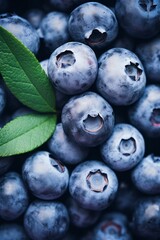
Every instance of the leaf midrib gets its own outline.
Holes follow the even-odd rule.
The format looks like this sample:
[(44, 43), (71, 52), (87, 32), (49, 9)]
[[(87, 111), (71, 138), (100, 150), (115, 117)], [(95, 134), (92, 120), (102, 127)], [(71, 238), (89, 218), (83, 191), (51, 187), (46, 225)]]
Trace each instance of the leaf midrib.
[[(0, 144), (0, 147), (8, 143), (9, 143), (18, 138), (25, 135), (26, 134), (27, 134), (39, 126), (44, 124), (46, 122), (52, 117), (50, 116), (48, 116), (46, 120), (45, 120), (40, 124), (35, 124), (37, 125), (28, 131), (19, 135), (15, 138), (16, 137), (11, 138), (10, 140), (5, 142), (2, 144)], [(0, 130), (1, 132), (1, 128)]]
[[(17, 62), (19, 66), (20, 66), (28, 80), (29, 80), (29, 83), (25, 83), (28, 84), (34, 87), (34, 90), (35, 88), (37, 93), (38, 91), (38, 94), (33, 94), (39, 96), (43, 99), (43, 100), (49, 107), (49, 108), (53, 110), (49, 103), (47, 101), (43, 96), (42, 98), (43, 94), (42, 95), (40, 90), (39, 92), (39, 90), (36, 86), (35, 83), (31, 82), (29, 77), (28, 74), (28, 69), (27, 72), (25, 71), (23, 65), (21, 65), (21, 64), (18, 60), (14, 51), (14, 48), (12, 52), (12, 48), (11, 48), (9, 44), (8, 46), (8, 40), (6, 45), (13, 54), (12, 54), (15, 59), (16, 59), (16, 64)], [(1, 35), (1, 36), (6, 43), (5, 38), (5, 37)], [(37, 62), (38, 64), (38, 61), (35, 57), (34, 55), (33, 55), (35, 59)], [(14, 37), (21, 43), (14, 35), (12, 36)], [(25, 47), (27, 51), (29, 51), (25, 46), (23, 47)], [(30, 51), (29, 54), (32, 54)], [(43, 72), (43, 69), (42, 70)]]

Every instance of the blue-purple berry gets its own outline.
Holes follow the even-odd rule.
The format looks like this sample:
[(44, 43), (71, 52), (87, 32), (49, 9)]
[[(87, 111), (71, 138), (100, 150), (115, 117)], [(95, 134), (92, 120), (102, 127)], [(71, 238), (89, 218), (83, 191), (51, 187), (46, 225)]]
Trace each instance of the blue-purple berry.
[(114, 126), (114, 114), (113, 109), (109, 103), (97, 93), (89, 91), (73, 97), (63, 106), (61, 118), (63, 127), (66, 134), (79, 144), (83, 146), (93, 147), (98, 145), (105, 141), (111, 134), (113, 130)]
[(90, 88), (93, 84), (97, 76), (98, 65), (96, 56), (93, 50), (88, 46), (82, 43), (76, 42), (69, 42), (62, 45), (55, 50), (51, 55), (49, 59), (48, 66), (48, 75), (52, 83), (56, 89), (65, 94), (73, 95), (84, 92)]

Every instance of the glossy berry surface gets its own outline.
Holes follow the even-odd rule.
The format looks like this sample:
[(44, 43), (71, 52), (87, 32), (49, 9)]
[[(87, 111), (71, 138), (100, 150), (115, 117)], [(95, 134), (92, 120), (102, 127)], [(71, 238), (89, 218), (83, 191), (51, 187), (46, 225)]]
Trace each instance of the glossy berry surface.
[(142, 135), (136, 128), (131, 125), (123, 123), (119, 124), (116, 124), (114, 128), (113, 132), (109, 139), (102, 144), (101, 149), (101, 155), (104, 162), (109, 166), (116, 171), (125, 171), (130, 169), (137, 165), (142, 159), (144, 155), (145, 151), (145, 144), (144, 139)]
[(151, 154), (142, 159), (142, 160), (133, 170), (131, 175), (133, 184), (137, 187), (138, 190), (142, 192), (150, 195), (151, 194), (159, 194), (160, 192), (160, 176), (159, 178), (160, 172), (160, 157), (156, 156), (153, 155), (155, 154)]
[(132, 218), (132, 228), (135, 235), (136, 236), (137, 236), (141, 239), (147, 239), (147, 240), (151, 239), (155, 240), (159, 240), (160, 232), (159, 226), (160, 218), (160, 200), (159, 196), (154, 196), (152, 197), (144, 197), (139, 200), (136, 205), (135, 208)]
[(54, 133), (48, 142), (48, 146), (49, 152), (51, 152), (53, 156), (57, 159), (61, 160), (63, 163), (68, 164), (78, 164), (78, 163), (83, 161), (88, 155), (89, 154), (89, 150), (87, 147), (83, 147), (78, 144), (74, 141), (69, 138), (65, 133), (63, 129), (62, 123), (58, 123), (54, 132)]
[(16, 219), (24, 213), (24, 212), (27, 208), (29, 203), (29, 199), (28, 192), (24, 183), (21, 177), (18, 173), (14, 172), (8, 172), (1, 176), (0, 181), (0, 217), (3, 219), (8, 221)]
[(115, 13), (119, 22), (120, 26), (129, 34), (133, 37), (135, 38), (146, 39), (153, 37), (160, 32), (160, 31), (157, 27), (159, 26), (159, 16), (160, 4), (159, 0), (131, 0), (129, 4), (127, 0), (117, 0), (115, 6)]
[(69, 176), (67, 168), (58, 160), (53, 158), (51, 154), (49, 152), (45, 151), (39, 151), (27, 158), (23, 165), (22, 174), (23, 178), (27, 184), (27, 185), (32, 193), (37, 197), (41, 199), (52, 200), (58, 198), (62, 195), (63, 195), (66, 190), (68, 186)]
[(27, 233), (31, 239), (35, 240), (58, 239), (62, 239), (63, 235), (64, 237), (69, 227), (69, 219), (68, 212), (66, 208), (63, 204), (59, 202), (49, 201), (33, 201), (29, 206), (25, 214), (24, 219), (24, 226)]
[[(31, 56), (36, 55), (37, 69), (39, 63), (44, 71), (32, 73), (29, 58), (25, 57), (24, 48), (10, 48), (10, 34), (3, 30), (6, 34), (0, 34), (0, 210), (0, 240), (160, 240), (160, 163), (160, 48), (160, 0), (100, 0), (96, 1), (78, 0), (0, 0), (0, 26), (2, 25), (17, 37), (33, 53), (27, 52)], [(38, 107), (44, 103), (50, 106), (49, 111), (42, 114), (34, 111), (21, 103), (12, 93), (13, 91)], [(31, 116), (26, 117), (32, 120), (32, 114), (48, 118), (42, 124), (54, 123), (50, 129), (38, 123), (31, 131), (27, 130), (32, 122), (27, 122), (23, 125), (27, 113)], [(15, 150), (20, 151), (30, 145), (34, 148), (29, 152), (5, 157), (10, 151)], [(44, 143), (36, 149), (37, 141), (41, 143), (42, 137), (49, 135)], [(18, 88), (12, 86), (15, 81)], [(16, 124), (19, 120), (18, 129)]]
[(159, 75), (160, 73), (159, 67), (160, 61), (159, 57), (160, 55), (160, 47), (159, 43), (160, 39), (159, 34), (157, 37), (153, 38), (150, 40), (141, 42), (138, 44), (137, 45), (135, 51), (136, 53), (139, 57), (145, 69), (146, 75), (147, 78), (150, 83), (160, 83)]
[(130, 108), (128, 112), (129, 119), (131, 124), (133, 125), (139, 130), (146, 136), (154, 138), (156, 138), (160, 136), (160, 86), (152, 84), (147, 86), (146, 87), (142, 96), (138, 101), (134, 104)]
[(78, 228), (84, 229), (88, 227), (90, 227), (97, 223), (101, 215), (101, 211), (95, 211), (88, 209), (83, 208), (77, 201), (70, 197), (71, 198), (67, 199), (66, 204), (69, 214), (71, 223)]
[(51, 52), (69, 40), (68, 25), (68, 15), (62, 12), (54, 11), (52, 12), (50, 12), (44, 16), (42, 20), (39, 25), (39, 29), (38, 31), (40, 35), (40, 36), (43, 40), (46, 47)]
[(118, 180), (115, 173), (105, 164), (99, 161), (94, 160), (90, 160), (79, 164), (76, 167), (72, 172), (70, 177), (69, 186), (69, 190), (72, 197), (83, 207), (87, 209), (96, 210), (102, 210), (108, 207), (111, 203), (115, 197), (117, 192), (118, 186)]
[(5, 13), (0, 15), (0, 25), (13, 34), (17, 38), (28, 48), (35, 54), (38, 52), (40, 42), (38, 34), (36, 30), (26, 19), (21, 17), (16, 14)]
[(84, 92), (92, 86), (96, 78), (98, 65), (96, 56), (93, 50), (88, 46), (82, 43), (76, 42), (68, 42), (56, 49), (51, 55), (49, 59), (48, 66), (48, 75), (52, 83), (56, 89), (65, 94), (72, 95)]
[(101, 240), (106, 239), (115, 240), (119, 239), (120, 240), (132, 240), (131, 234), (130, 234), (126, 216), (123, 214), (119, 212), (109, 212), (111, 213), (106, 213), (102, 218), (99, 223), (95, 228), (94, 232), (94, 236), (93, 239), (96, 240)]
[(101, 48), (106, 46), (113, 41), (116, 37), (118, 33), (118, 24), (117, 20), (113, 11), (104, 5), (100, 3), (96, 2), (88, 2), (81, 5), (80, 5), (71, 12), (68, 24), (69, 31), (72, 38), (76, 41), (82, 42), (89, 45), (90, 47), (97, 48)]
[[(146, 83), (146, 78), (143, 66), (141, 62), (137, 56), (132, 52), (126, 49), (122, 48), (112, 48), (102, 54), (97, 62), (99, 63), (98, 74), (96, 82), (97, 91), (109, 102), (114, 105), (121, 105), (123, 106), (130, 105), (136, 101), (140, 98), (144, 90)], [(116, 70), (114, 66), (115, 66), (116, 64)]]
[[(114, 124), (114, 113), (112, 108), (110, 104), (106, 101), (98, 94), (94, 92), (86, 92), (82, 94), (72, 97), (64, 106), (62, 110), (62, 115), (61, 117), (64, 130), (66, 134), (70, 137), (76, 142), (83, 146), (89, 146), (87, 147), (97, 146), (108, 138), (113, 130)], [(72, 121), (72, 126), (71, 124)]]

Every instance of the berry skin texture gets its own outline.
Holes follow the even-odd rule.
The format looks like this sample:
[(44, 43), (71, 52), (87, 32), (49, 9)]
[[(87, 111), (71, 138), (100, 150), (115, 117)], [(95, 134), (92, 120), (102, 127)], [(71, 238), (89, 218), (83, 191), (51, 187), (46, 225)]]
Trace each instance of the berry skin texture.
[(69, 225), (69, 217), (68, 212), (64, 204), (60, 203), (61, 202), (47, 201), (40, 201), (36, 200), (31, 203), (25, 213), (24, 218), (24, 227), (29, 237), (33, 240), (37, 240), (56, 239), (54, 240), (61, 239), (65, 235), (68, 229)]
[(95, 48), (104, 48), (116, 38), (118, 33), (118, 23), (114, 13), (113, 13), (111, 9), (100, 3), (96, 2), (88, 2), (80, 5), (71, 12), (70, 17), (68, 23), (68, 27), (71, 37), (76, 41), (82, 42), (89, 45), (90, 47)]
[(115, 199), (112, 205), (114, 208), (114, 210), (118, 211), (126, 215), (132, 216), (133, 211), (137, 201), (141, 196), (142, 195), (141, 192), (136, 189), (130, 181), (126, 182), (127, 181), (120, 181), (118, 191)]
[(72, 172), (70, 177), (69, 184), (69, 191), (72, 197), (84, 208), (92, 210), (100, 211), (107, 208), (111, 204), (115, 197), (117, 192), (118, 186), (118, 180), (116, 174), (105, 164), (99, 161), (95, 160), (91, 160), (78, 164)]
[(132, 52), (124, 48), (112, 48), (102, 54), (97, 62), (99, 63), (98, 74), (96, 82), (97, 91), (109, 102), (114, 105), (121, 106), (126, 106), (132, 104), (140, 98), (143, 92), (146, 85), (146, 78), (143, 66), (138, 57)]
[(44, 11), (37, 8), (32, 8), (34, 9), (30, 9), (25, 13), (24, 18), (26, 18), (31, 24), (35, 29), (38, 29), (41, 23), (41, 22), (45, 15)]
[(96, 78), (97, 74), (98, 65), (96, 56), (93, 50), (88, 46), (82, 43), (76, 42), (69, 42), (62, 45), (54, 51), (51, 55), (49, 59), (48, 66), (48, 75), (52, 83), (56, 89), (65, 94), (72, 95), (84, 92), (92, 86)]
[(4, 223), (0, 225), (0, 239), (3, 240), (12, 240), (10, 239), (19, 240), (29, 240), (29, 238), (26, 234), (23, 227), (22, 226), (22, 225), (14, 223)]
[(160, 157), (154, 156), (154, 154), (150, 154), (141, 161), (133, 170), (131, 176), (133, 184), (135, 185), (137, 189), (143, 193), (150, 194), (160, 194)]
[(132, 240), (132, 238), (128, 228), (128, 221), (126, 215), (123, 214), (119, 212), (111, 212), (104, 214), (104, 215), (94, 230), (94, 235), (93, 240), (102, 240), (106, 239), (113, 240)]
[(160, 86), (158, 85), (150, 84), (152, 85), (147, 85), (141, 98), (129, 108), (128, 113), (130, 123), (136, 127), (137, 129), (143, 133), (145, 137), (149, 137), (154, 138), (160, 137)]
[(121, 27), (130, 35), (135, 38), (144, 39), (152, 38), (153, 37), (160, 32), (159, 25), (159, 16), (160, 4), (159, 0), (131, 0), (128, 4), (128, 0), (117, 0), (115, 6), (115, 14)]
[(12, 157), (0, 157), (0, 175), (1, 175), (8, 171), (11, 166), (12, 165), (14, 160), (13, 159)]
[(65, 191), (66, 191), (68, 186), (69, 176), (67, 168), (58, 160), (54, 159), (50, 153), (46, 151), (39, 151), (27, 158), (23, 165), (22, 174), (23, 179), (24, 179), (33, 195), (41, 199), (50, 200), (56, 199), (63, 195)]
[(145, 196), (137, 202), (136, 205), (132, 218), (132, 224), (131, 222), (132, 231), (135, 235), (139, 237), (138, 239), (142, 239), (153, 240), (159, 240), (160, 232), (159, 224), (160, 220), (160, 197), (158, 196), (153, 196), (151, 197)]
[(92, 226), (97, 222), (100, 217), (101, 213), (101, 211), (94, 211), (87, 209), (81, 207), (74, 199), (70, 197), (67, 201), (66, 205), (69, 213), (71, 223), (75, 226), (82, 229)]
[(31, 51), (35, 54), (38, 53), (40, 42), (40, 40), (37, 32), (35, 28), (25, 19), (15, 14), (6, 13), (0, 15), (0, 25), (7, 30), (13, 34), (17, 38)]
[(63, 12), (53, 11), (54, 12), (49, 12), (42, 20), (40, 24), (38, 32), (39, 32), (40, 36), (43, 40), (47, 49), (49, 49), (50, 52), (54, 51), (55, 49), (63, 44), (69, 40), (68, 24), (68, 20), (69, 16)]
[(121, 123), (115, 125), (113, 132), (109, 139), (104, 142), (101, 146), (100, 150), (103, 161), (110, 167), (114, 170), (117, 171), (126, 171), (131, 169), (139, 163), (142, 159), (144, 155), (145, 149), (145, 144), (144, 139), (142, 135), (136, 128), (129, 124)]
[(89, 149), (87, 147), (83, 147), (79, 145), (74, 141), (71, 140), (65, 133), (63, 129), (62, 123), (58, 123), (54, 132), (54, 133), (48, 142), (48, 146), (49, 152), (51, 152), (53, 155), (55, 159), (59, 159), (61, 161), (65, 164), (77, 164), (81, 162), (87, 157), (89, 153)]
[(148, 82), (153, 83), (160, 83), (160, 67), (159, 69), (160, 61), (160, 57), (159, 59), (160, 53), (160, 43), (159, 45), (160, 40), (160, 36), (158, 35), (157, 37), (147, 41), (148, 42), (144, 41), (136, 45), (136, 47), (135, 51), (138, 56), (142, 62), (143, 66), (144, 66), (146, 75)]
[(28, 192), (21, 177), (18, 173), (14, 172), (8, 172), (1, 176), (0, 181), (0, 217), (3, 219), (8, 221), (16, 219), (24, 213), (24, 212), (27, 208), (29, 203), (29, 199)]
[[(56, 108), (58, 109), (62, 109), (62, 108), (64, 105), (68, 100), (70, 96), (63, 93), (56, 89), (54, 89), (56, 101)], [(48, 67), (48, 63), (49, 59), (46, 59), (42, 61), (41, 60), (40, 64), (43, 69), (47, 75), (48, 77), (48, 69), (47, 71)]]
[(65, 133), (76, 142), (81, 145), (87, 147), (91, 147), (99, 145), (109, 137), (113, 131), (115, 119), (114, 118), (114, 113), (112, 108), (108, 102), (104, 100), (101, 96), (94, 92), (90, 91), (73, 97), (63, 106), (61, 118), (63, 127)]

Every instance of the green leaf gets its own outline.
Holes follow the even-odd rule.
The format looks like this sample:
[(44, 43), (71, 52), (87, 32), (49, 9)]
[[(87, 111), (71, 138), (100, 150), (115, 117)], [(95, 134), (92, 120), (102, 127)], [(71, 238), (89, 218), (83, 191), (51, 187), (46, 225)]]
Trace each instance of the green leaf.
[(2, 75), (6, 84), (12, 93), (25, 105), (37, 111), (42, 112), (55, 112), (55, 97), (53, 88), (46, 74), (42, 68), (40, 64), (33, 53), (27, 48), (15, 37), (9, 32), (7, 30), (0, 26), (0, 72)]
[(2, 128), (0, 130), (0, 156), (2, 157), (20, 154), (31, 151), (40, 146), (48, 140), (54, 132), (56, 124), (56, 115), (54, 114), (40, 114), (36, 113), (38, 114), (31, 114), (18, 117), (8, 123)]

